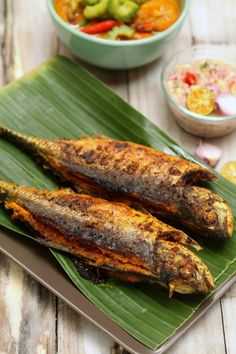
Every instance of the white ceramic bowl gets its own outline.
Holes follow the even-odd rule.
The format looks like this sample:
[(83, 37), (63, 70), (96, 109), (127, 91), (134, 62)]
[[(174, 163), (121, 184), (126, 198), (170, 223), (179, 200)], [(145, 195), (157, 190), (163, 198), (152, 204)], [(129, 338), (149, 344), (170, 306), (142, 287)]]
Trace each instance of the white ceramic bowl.
[(224, 117), (214, 116), (204, 116), (193, 112), (177, 104), (169, 93), (165, 83), (174, 71), (177, 65), (185, 64), (195, 60), (207, 60), (212, 59), (222, 61), (234, 65), (236, 64), (236, 46), (218, 45), (205, 45), (203, 46), (194, 46), (184, 50), (176, 54), (174, 54), (164, 67), (162, 73), (161, 78), (162, 88), (171, 111), (172, 111), (177, 122), (184, 130), (194, 135), (211, 138), (225, 135), (236, 129), (236, 115)]
[(62, 41), (76, 56), (85, 61), (96, 66), (108, 69), (128, 69), (138, 67), (151, 62), (160, 57), (163, 53), (171, 44), (178, 34), (189, 11), (190, 0), (179, 0), (181, 11), (181, 15), (175, 23), (166, 30), (150, 37), (145, 39), (135, 40), (131, 40), (113, 41), (92, 36), (84, 33), (74, 28), (60, 18), (54, 7), (54, 0), (47, 0), (48, 9), (53, 21), (58, 36)]

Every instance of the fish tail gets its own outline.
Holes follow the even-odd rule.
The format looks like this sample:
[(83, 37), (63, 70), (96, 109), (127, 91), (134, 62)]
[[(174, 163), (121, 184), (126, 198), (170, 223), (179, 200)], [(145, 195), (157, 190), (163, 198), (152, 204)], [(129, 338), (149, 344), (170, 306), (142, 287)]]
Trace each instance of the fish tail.
[(46, 147), (46, 141), (48, 140), (41, 139), (34, 137), (25, 135), (19, 132), (15, 131), (12, 130), (3, 125), (0, 125), (0, 137), (8, 141), (9, 141), (23, 149), (28, 151), (35, 152), (42, 150)]

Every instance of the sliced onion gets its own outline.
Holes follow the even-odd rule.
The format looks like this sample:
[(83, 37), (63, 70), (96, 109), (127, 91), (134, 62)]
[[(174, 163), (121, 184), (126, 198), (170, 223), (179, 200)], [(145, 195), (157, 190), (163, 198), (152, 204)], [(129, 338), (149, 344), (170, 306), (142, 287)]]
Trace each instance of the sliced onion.
[(236, 96), (233, 95), (229, 93), (225, 93), (223, 94), (222, 94), (217, 97), (216, 98), (216, 102), (220, 111), (221, 112), (223, 116), (229, 116), (236, 115)]
[(208, 89), (209, 89), (215, 92), (216, 93), (220, 91), (220, 90), (219, 86), (214, 84), (214, 85), (209, 86)]
[(222, 155), (222, 151), (218, 146), (211, 144), (202, 142), (202, 140), (201, 139), (195, 151), (195, 156), (212, 167), (215, 167)]

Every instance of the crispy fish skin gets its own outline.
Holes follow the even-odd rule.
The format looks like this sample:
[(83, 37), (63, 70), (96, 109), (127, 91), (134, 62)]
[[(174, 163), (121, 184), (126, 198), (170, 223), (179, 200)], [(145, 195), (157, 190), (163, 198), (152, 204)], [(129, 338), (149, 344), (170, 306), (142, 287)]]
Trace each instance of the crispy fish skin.
[(181, 232), (159, 221), (154, 217), (132, 209), (129, 206), (114, 202), (110, 202), (95, 197), (77, 194), (68, 190), (48, 191), (41, 191), (37, 189), (15, 185), (0, 181), (0, 196), (6, 208), (13, 210), (13, 218), (21, 221), (31, 227), (45, 245), (68, 252), (86, 259), (89, 265), (107, 270), (114, 276), (130, 281), (146, 281), (163, 285), (170, 288), (170, 296), (174, 291), (181, 293), (208, 292), (214, 288), (214, 283), (211, 275), (205, 264), (192, 252), (174, 240), (186, 238), (188, 244), (188, 237)]
[(103, 136), (85, 137), (78, 140), (48, 140), (28, 137), (0, 126), (1, 135), (21, 145), (39, 155), (50, 168), (64, 180), (69, 181), (79, 191), (83, 190), (89, 194), (100, 195), (107, 199), (119, 199), (121, 195), (128, 199), (137, 201), (157, 216), (170, 218), (207, 237), (214, 237), (220, 239), (229, 239), (233, 233), (233, 215), (231, 210), (224, 200), (209, 190), (195, 186), (195, 184), (215, 180), (214, 174), (198, 165), (175, 156), (166, 154), (148, 147), (125, 141), (117, 141)]

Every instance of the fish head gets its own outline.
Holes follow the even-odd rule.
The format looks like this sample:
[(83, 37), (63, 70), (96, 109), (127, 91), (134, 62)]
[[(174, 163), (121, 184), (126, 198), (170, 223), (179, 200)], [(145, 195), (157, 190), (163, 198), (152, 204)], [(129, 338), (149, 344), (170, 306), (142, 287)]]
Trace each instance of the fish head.
[(160, 241), (155, 245), (156, 267), (156, 271), (160, 277), (160, 281), (168, 285), (170, 293), (169, 292), (170, 297), (174, 292), (185, 294), (196, 293), (205, 293), (214, 289), (214, 282), (211, 273), (203, 261), (192, 252), (183, 246), (169, 241)]
[(214, 237), (220, 239), (227, 239), (231, 238), (233, 234), (234, 222), (234, 217), (232, 211), (229, 207), (222, 199), (217, 196), (213, 204), (213, 208), (210, 210), (206, 210), (204, 214), (203, 212), (202, 218), (203, 222), (204, 220), (206, 225), (207, 223), (210, 231), (212, 227), (212, 229), (214, 233)]
[(189, 188), (186, 188), (183, 194), (185, 200), (187, 201), (186, 216), (187, 221), (185, 223), (186, 227), (191, 226), (193, 227), (190, 227), (202, 233), (205, 231), (205, 236), (213, 237), (219, 239), (229, 239), (233, 235), (234, 219), (232, 211), (230, 208), (222, 198), (211, 191), (205, 188), (193, 186)]

